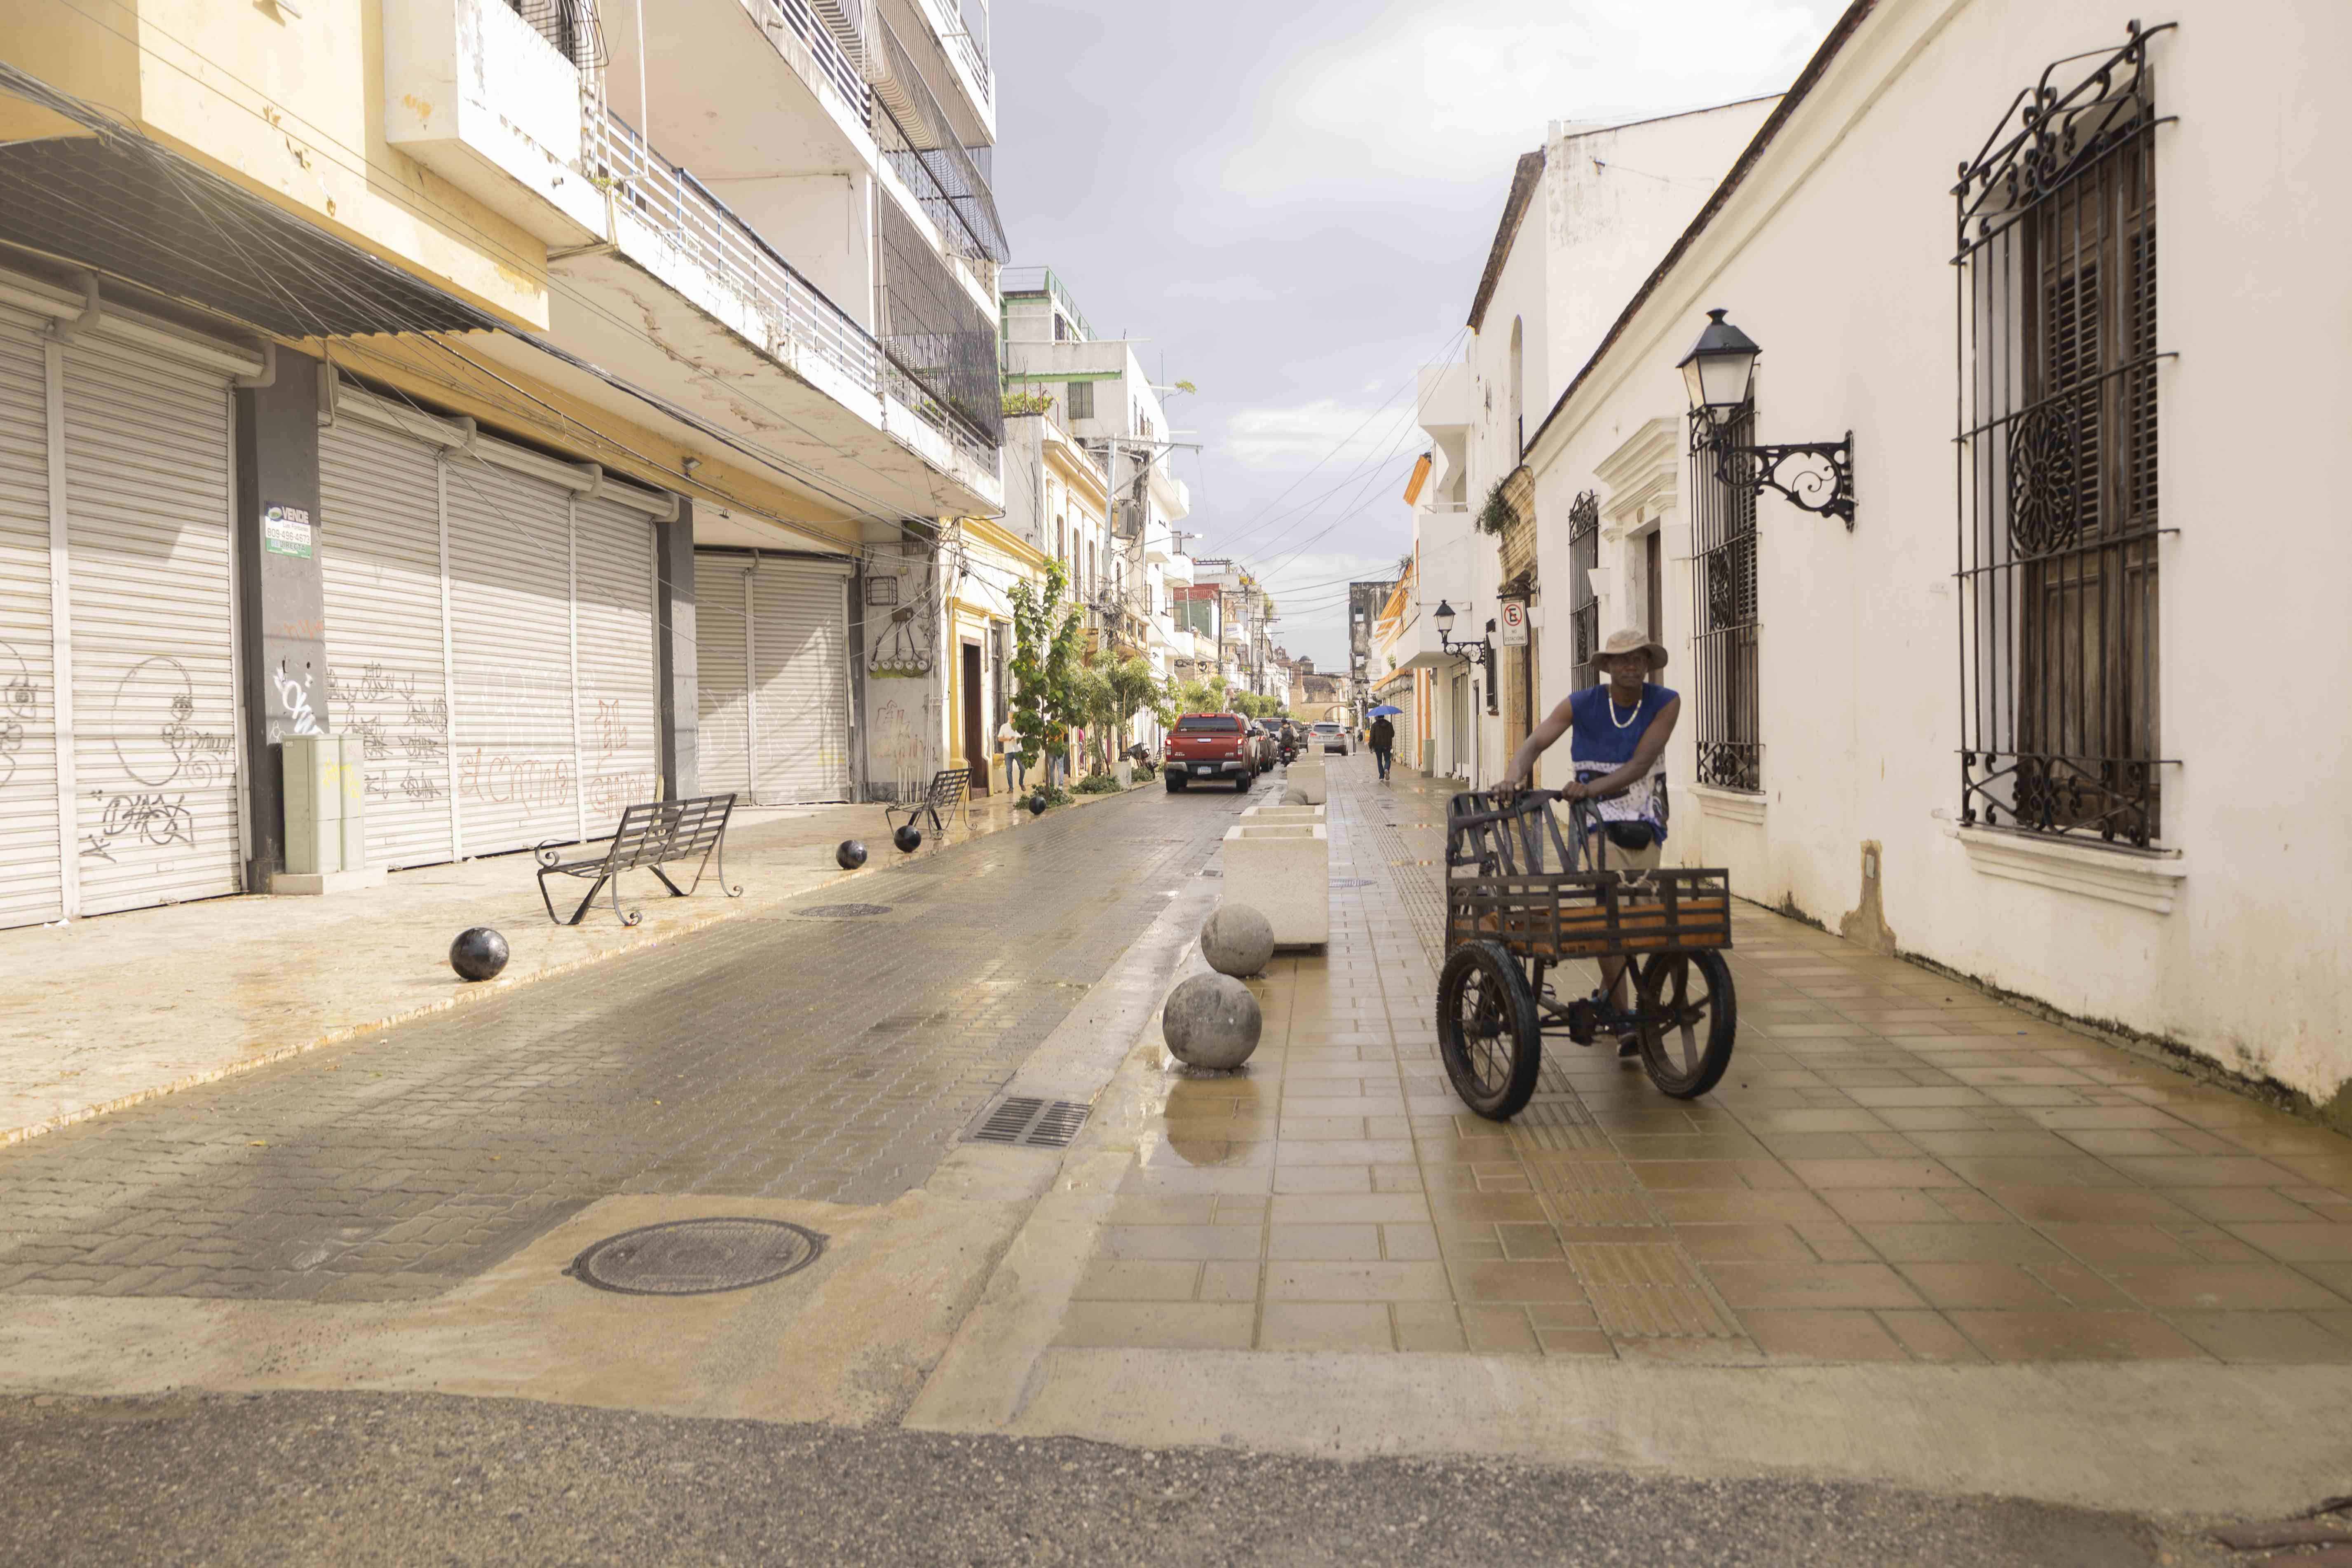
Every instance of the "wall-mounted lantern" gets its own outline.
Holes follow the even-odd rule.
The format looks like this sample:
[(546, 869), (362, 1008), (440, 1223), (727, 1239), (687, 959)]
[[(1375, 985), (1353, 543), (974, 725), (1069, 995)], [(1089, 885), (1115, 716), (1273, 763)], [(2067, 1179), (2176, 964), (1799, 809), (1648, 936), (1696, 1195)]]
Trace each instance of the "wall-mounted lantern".
[(1841, 519), (1851, 531), (1854, 524), (1851, 430), (1843, 441), (1746, 446), (1731, 442), (1727, 426), (1740, 411), (1752, 406), (1755, 370), (1761, 348), (1742, 331), (1727, 321), (1725, 309), (1709, 310), (1709, 322), (1678, 366), (1684, 375), (1693, 419), (1692, 449), (1715, 452), (1718, 476), (1727, 485), (1748, 485), (1756, 494), (1771, 488), (1801, 510)]
[(1496, 624), (1491, 619), (1486, 623), (1486, 635), (1476, 641), (1455, 642), (1449, 637), (1457, 615), (1446, 600), (1442, 599), (1433, 616), (1444, 652), (1449, 656), (1477, 661), (1485, 682), (1487, 711), (1491, 714), (1498, 711), (1495, 676), (1495, 652), (1492, 637)]

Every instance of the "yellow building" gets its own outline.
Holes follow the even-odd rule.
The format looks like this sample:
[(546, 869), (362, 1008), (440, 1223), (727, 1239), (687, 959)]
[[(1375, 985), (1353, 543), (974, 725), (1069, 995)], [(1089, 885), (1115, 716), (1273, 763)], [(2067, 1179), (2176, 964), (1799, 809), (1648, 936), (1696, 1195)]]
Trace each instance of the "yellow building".
[[(597, 12), (588, 0), (308, 0), (221, 6), (193, 0), (21, 0), (0, 17), (0, 925), (286, 886), (291, 850), (312, 888), (394, 868), (599, 834), (630, 801), (726, 790), (756, 803), (852, 798), (961, 757), (945, 546), (1003, 511), (994, 290), (1005, 244), (975, 151), (994, 142), (994, 84), (984, 46), (940, 0), (775, 11), (714, 0)], [(334, 863), (289, 838), (278, 752), (288, 736), (332, 735), (359, 783)], [(889, 770), (873, 758), (882, 710), (905, 718)]]

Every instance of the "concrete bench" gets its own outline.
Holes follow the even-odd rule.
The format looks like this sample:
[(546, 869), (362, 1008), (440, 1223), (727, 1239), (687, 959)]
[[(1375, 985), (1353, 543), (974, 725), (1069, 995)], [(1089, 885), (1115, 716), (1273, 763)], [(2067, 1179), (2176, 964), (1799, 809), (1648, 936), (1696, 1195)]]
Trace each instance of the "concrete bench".
[(1269, 921), (1277, 947), (1317, 946), (1328, 942), (1330, 930), (1328, 829), (1319, 823), (1243, 823), (1226, 830), (1222, 847), (1223, 899), (1257, 909)]

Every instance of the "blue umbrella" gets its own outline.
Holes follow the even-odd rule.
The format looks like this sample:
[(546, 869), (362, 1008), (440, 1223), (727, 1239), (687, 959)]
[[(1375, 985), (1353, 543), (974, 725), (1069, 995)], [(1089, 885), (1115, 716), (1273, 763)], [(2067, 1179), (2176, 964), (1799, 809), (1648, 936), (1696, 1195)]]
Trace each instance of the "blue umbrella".
[(1388, 715), (1401, 715), (1402, 711), (1399, 707), (1384, 704), (1373, 708), (1368, 710), (1368, 717), (1377, 717)]

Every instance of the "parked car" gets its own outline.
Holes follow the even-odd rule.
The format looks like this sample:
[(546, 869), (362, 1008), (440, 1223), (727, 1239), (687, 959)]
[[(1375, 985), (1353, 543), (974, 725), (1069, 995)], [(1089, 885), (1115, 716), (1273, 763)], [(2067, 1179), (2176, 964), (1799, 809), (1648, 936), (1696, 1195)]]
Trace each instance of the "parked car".
[(1164, 763), (1166, 787), (1170, 793), (1181, 793), (1192, 780), (1233, 781), (1242, 793), (1253, 786), (1257, 772), (1255, 740), (1239, 716), (1230, 713), (1193, 713), (1181, 716), (1168, 740)]
[(1336, 752), (1344, 756), (1350, 752), (1349, 734), (1346, 727), (1335, 721), (1318, 721), (1310, 726), (1310, 746), (1326, 752)]

